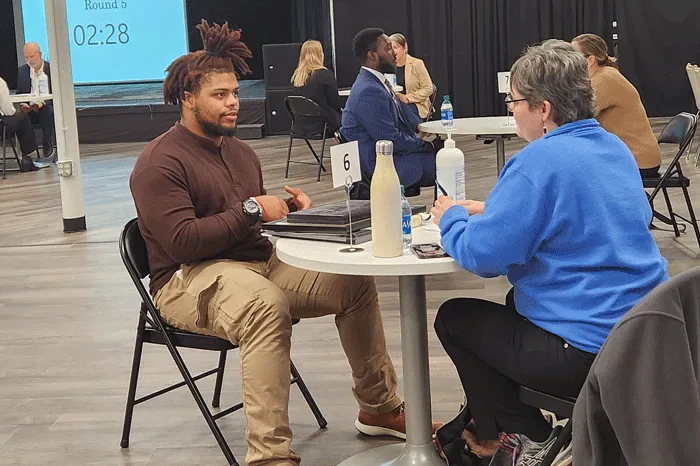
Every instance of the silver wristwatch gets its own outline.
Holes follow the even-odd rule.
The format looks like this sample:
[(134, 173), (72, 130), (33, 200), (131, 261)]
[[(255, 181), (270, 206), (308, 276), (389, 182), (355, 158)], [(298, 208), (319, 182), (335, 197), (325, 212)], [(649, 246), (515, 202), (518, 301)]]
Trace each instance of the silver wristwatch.
[(243, 210), (246, 215), (260, 219), (261, 219), (262, 215), (262, 208), (259, 202), (254, 198), (253, 197), (246, 199), (243, 203)]

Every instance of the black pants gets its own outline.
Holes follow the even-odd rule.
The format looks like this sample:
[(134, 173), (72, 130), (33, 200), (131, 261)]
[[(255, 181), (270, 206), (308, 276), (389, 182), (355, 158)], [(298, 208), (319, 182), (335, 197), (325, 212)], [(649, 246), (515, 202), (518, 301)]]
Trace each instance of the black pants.
[(51, 104), (47, 103), (37, 111), (32, 111), (28, 113), (30, 119), (33, 124), (39, 124), (42, 130), (42, 140), (44, 145), (52, 145), (55, 140), (55, 125), (53, 107)]
[(515, 309), (512, 289), (503, 305), (479, 299), (464, 298), (452, 299), (441, 306), (436, 317), (435, 329), (444, 348), (456, 366), (467, 398), (467, 404), (472, 414), (479, 440), (497, 440), (500, 432), (524, 434), (534, 441), (543, 441), (551, 434), (551, 428), (538, 409), (525, 404), (519, 400), (519, 384), (558, 396), (576, 397), (584, 383), (595, 355), (579, 350), (568, 344), (561, 338), (538, 327), (518, 314)]
[(656, 166), (656, 167), (647, 168), (643, 169), (639, 169), (640, 174), (643, 179), (646, 178), (655, 178), (659, 177), (659, 172), (660, 166)]
[(8, 138), (13, 134), (17, 135), (22, 155), (29, 155), (37, 149), (37, 146), (33, 129), (29, 117), (25, 114), (18, 112), (11, 116), (4, 116), (3, 119)]

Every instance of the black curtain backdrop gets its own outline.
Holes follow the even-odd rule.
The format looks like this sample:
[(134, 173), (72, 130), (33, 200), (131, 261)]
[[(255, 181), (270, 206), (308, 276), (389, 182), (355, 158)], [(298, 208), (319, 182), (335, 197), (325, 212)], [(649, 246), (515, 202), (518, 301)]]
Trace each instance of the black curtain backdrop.
[(292, 20), (293, 42), (302, 42), (312, 39), (320, 41), (323, 47), (324, 52), (325, 64), (328, 69), (333, 70), (331, 29), (330, 12), (330, 0), (294, 0), (292, 6)]
[(381, 2), (370, 0), (334, 0), (334, 8), (337, 66), (337, 78), (341, 87), (351, 86), (360, 66), (352, 55), (350, 43), (355, 33), (365, 27), (376, 26), (385, 29), (387, 33), (400, 32), (405, 34), (409, 43), (409, 53), (424, 60), (438, 89), (439, 96), (450, 93), (455, 110), (455, 117), (502, 115), (506, 112), (503, 96), (497, 93), (497, 71), (507, 71), (525, 47), (549, 38), (571, 39), (578, 34), (586, 32), (599, 34), (607, 40), (612, 50), (612, 25), (615, 15), (615, 4), (609, 0), (389, 0)]
[(620, 36), (619, 41), (620, 67), (624, 75), (637, 87), (649, 116), (671, 116), (683, 111), (696, 112), (693, 95), (685, 69), (686, 63), (700, 64), (700, 0), (617, 0), (617, 16)]
[[(353, 83), (360, 67), (352, 52), (352, 39), (361, 29), (369, 27), (378, 27), (383, 29), (389, 34), (396, 32), (401, 32), (405, 34), (409, 43), (409, 48), (421, 41), (414, 39), (408, 30), (409, 20), (407, 0), (333, 0), (334, 15), (336, 58), (336, 75), (339, 87), (350, 87)], [(445, 0), (434, 0), (434, 3), (443, 3)], [(435, 27), (435, 24), (429, 24), (428, 27)], [(445, 24), (443, 20), (440, 24)]]
[(607, 0), (472, 0), (451, 3), (453, 66), (451, 72), (453, 100), (455, 115), (460, 117), (502, 115), (507, 114), (502, 95), (498, 94), (496, 74), (500, 71), (507, 71), (525, 48), (549, 38), (556, 38), (569, 41), (577, 35), (585, 32), (598, 34), (607, 40), (612, 51), (612, 23), (615, 16), (614, 3)]
[(247, 60), (253, 74), (244, 76), (243, 79), (263, 79), (262, 45), (269, 44), (289, 43), (293, 42), (292, 23), (292, 0), (240, 0), (233, 2), (223, 2), (219, 0), (191, 0), (186, 2), (188, 38), (191, 51), (201, 49), (202, 45), (199, 32), (196, 28), (202, 18), (206, 19), (210, 22), (222, 23), (228, 21), (230, 26), (242, 30), (242, 40), (251, 50), (254, 58)]
[(17, 70), (18, 65), (17, 58), (15, 30), (13, 8), (12, 0), (0, 0), (0, 77), (6, 81), (10, 89), (16, 88)]

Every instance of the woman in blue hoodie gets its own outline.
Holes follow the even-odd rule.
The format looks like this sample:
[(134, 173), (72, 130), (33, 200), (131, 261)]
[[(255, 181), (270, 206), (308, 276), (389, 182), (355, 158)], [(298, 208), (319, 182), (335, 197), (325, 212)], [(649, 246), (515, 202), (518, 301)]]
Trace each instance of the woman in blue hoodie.
[(443, 247), (462, 267), (484, 278), (506, 275), (513, 286), (503, 304), (472, 298), (453, 299), (441, 305), (435, 323), (438, 338), (457, 367), (477, 433), (464, 432), (474, 453), (486, 457), (495, 453), (500, 432), (524, 434), (537, 442), (548, 438), (552, 429), (539, 410), (519, 401), (519, 384), (560, 396), (577, 397), (593, 360), (611, 329), (643, 296), (667, 278), (667, 265), (648, 229), (652, 214), (632, 153), (618, 137), (602, 129), (594, 118), (594, 98), (585, 60), (568, 42), (549, 41), (526, 50), (511, 70), (511, 92), (505, 101), (515, 117), (518, 135), (530, 143), (508, 161), (486, 202), (468, 201), (458, 204), (441, 195), (432, 211), (441, 231)]

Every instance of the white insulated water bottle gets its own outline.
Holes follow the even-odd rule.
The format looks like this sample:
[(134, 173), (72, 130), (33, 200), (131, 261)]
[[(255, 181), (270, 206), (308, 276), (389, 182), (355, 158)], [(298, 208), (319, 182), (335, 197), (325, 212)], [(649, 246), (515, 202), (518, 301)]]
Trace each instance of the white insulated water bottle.
[(455, 141), (448, 136), (443, 148), (438, 151), (436, 155), (436, 171), (437, 181), (442, 188), (446, 191), (448, 196), (457, 201), (466, 199), (465, 170), (464, 153), (456, 147)]
[(376, 164), (370, 186), (372, 248), (374, 257), (387, 258), (402, 256), (403, 251), (402, 224), (401, 195), (400, 184), (393, 160), (393, 142), (385, 140), (376, 141)]

